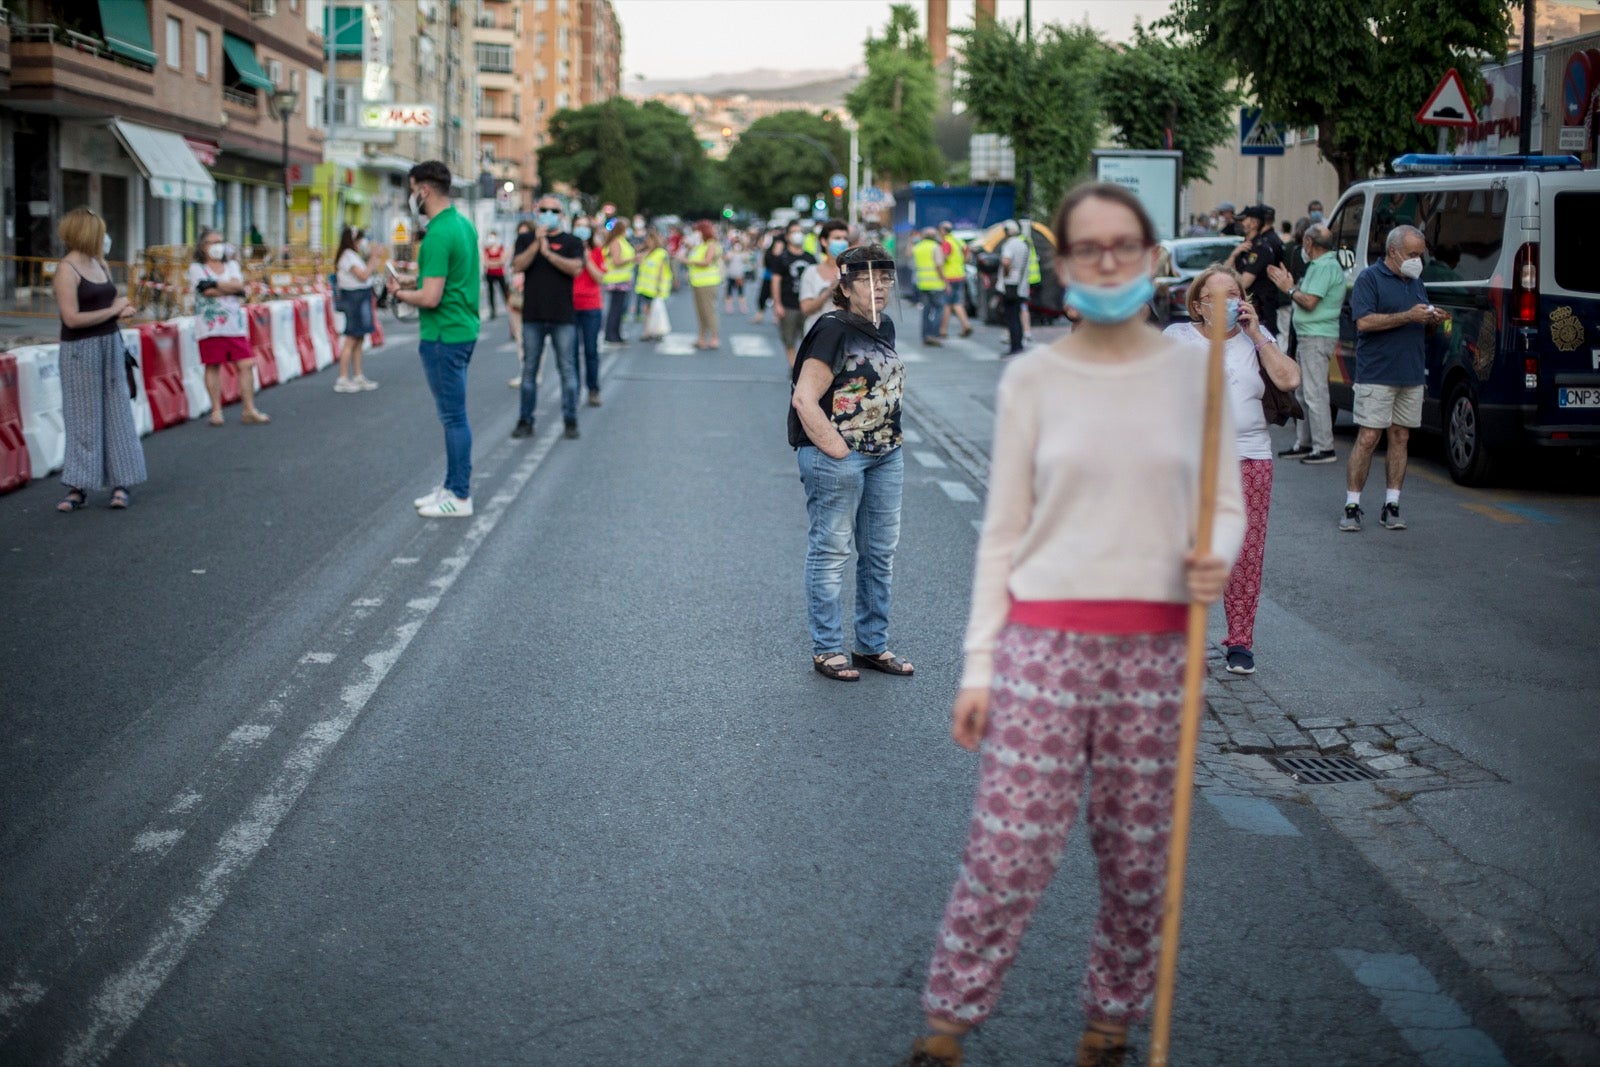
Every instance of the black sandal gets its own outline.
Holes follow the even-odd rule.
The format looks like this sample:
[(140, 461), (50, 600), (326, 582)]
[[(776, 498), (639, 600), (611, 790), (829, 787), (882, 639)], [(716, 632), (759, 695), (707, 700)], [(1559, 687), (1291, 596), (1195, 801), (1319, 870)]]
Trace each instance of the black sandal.
[[(845, 657), (843, 651), (813, 656), (813, 666), (815, 671), (833, 680), (849, 682), (859, 681), (860, 677), (859, 671), (854, 671), (845, 661), (836, 665), (831, 662), (835, 660), (844, 661)], [(846, 670), (852, 673), (846, 674)]]
[(914, 668), (909, 662), (888, 650), (875, 656), (859, 652), (852, 652), (852, 661), (855, 665), (898, 676), (911, 676), (914, 672)]
[(56, 505), (56, 510), (63, 513), (68, 513), (86, 507), (87, 503), (86, 492), (81, 489), (69, 487), (68, 494)]
[(109, 506), (114, 509), (127, 509), (131, 502), (130, 494), (126, 488), (118, 487), (113, 489), (111, 501)]

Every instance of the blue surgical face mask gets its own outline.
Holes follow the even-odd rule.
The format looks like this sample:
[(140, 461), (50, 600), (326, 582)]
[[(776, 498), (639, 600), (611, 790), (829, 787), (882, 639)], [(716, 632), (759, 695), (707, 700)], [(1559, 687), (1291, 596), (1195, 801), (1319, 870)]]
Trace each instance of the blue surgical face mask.
[(548, 229), (554, 230), (559, 228), (561, 224), (561, 216), (559, 212), (553, 211), (540, 211), (538, 216), (540, 224)]
[(1149, 276), (1142, 273), (1125, 283), (1111, 286), (1096, 286), (1073, 282), (1066, 290), (1065, 305), (1078, 312), (1086, 322), (1105, 325), (1119, 324), (1134, 318), (1155, 295), (1154, 283)]
[(1312, 210), (1309, 214), (1309, 218), (1312, 223), (1319, 223), (1323, 221), (1324, 216), (1322, 211), (1318, 210)]
[(588, 241), (592, 234), (592, 229), (588, 226), (575, 226), (572, 234), (581, 240)]
[(1241, 302), (1241, 298), (1228, 298), (1225, 307), (1224, 321), (1226, 329), (1231, 331), (1237, 326)]
[(829, 255), (836, 258), (844, 253), (850, 246), (848, 240), (842, 239), (830, 239), (828, 243), (828, 249)]

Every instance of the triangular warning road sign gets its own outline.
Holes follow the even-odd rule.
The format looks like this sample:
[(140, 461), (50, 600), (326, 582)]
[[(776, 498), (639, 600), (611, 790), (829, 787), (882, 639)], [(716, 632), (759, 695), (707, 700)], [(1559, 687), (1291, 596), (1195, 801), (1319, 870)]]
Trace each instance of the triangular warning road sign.
[(1437, 126), (1469, 128), (1477, 125), (1477, 120), (1467, 99), (1464, 83), (1454, 67), (1447, 71), (1417, 115), (1417, 120), (1420, 124)]

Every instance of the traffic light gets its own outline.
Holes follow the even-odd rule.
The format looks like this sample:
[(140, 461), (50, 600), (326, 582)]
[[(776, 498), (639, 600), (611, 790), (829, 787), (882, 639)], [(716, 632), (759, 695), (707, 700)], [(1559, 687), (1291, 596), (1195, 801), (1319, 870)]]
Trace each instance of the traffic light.
[(722, 211), (722, 216), (726, 219), (732, 219), (734, 215), (734, 211), (731, 205), (727, 205)]
[(841, 200), (844, 194), (844, 186), (840, 184), (836, 184), (831, 187), (831, 192), (833, 197), (836, 201)]
[(721, 129), (721, 135), (725, 141), (732, 138), (733, 132), (732, 127), (724, 125)]

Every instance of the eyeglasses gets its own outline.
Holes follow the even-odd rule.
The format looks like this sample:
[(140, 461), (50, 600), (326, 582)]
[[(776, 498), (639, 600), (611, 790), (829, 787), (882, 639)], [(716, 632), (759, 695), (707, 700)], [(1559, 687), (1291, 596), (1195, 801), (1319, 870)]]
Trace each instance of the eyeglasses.
[(1117, 264), (1126, 266), (1135, 263), (1151, 246), (1141, 238), (1130, 237), (1109, 243), (1088, 240), (1073, 242), (1066, 247), (1066, 255), (1069, 261), (1078, 266), (1087, 267), (1098, 265), (1108, 252)]

